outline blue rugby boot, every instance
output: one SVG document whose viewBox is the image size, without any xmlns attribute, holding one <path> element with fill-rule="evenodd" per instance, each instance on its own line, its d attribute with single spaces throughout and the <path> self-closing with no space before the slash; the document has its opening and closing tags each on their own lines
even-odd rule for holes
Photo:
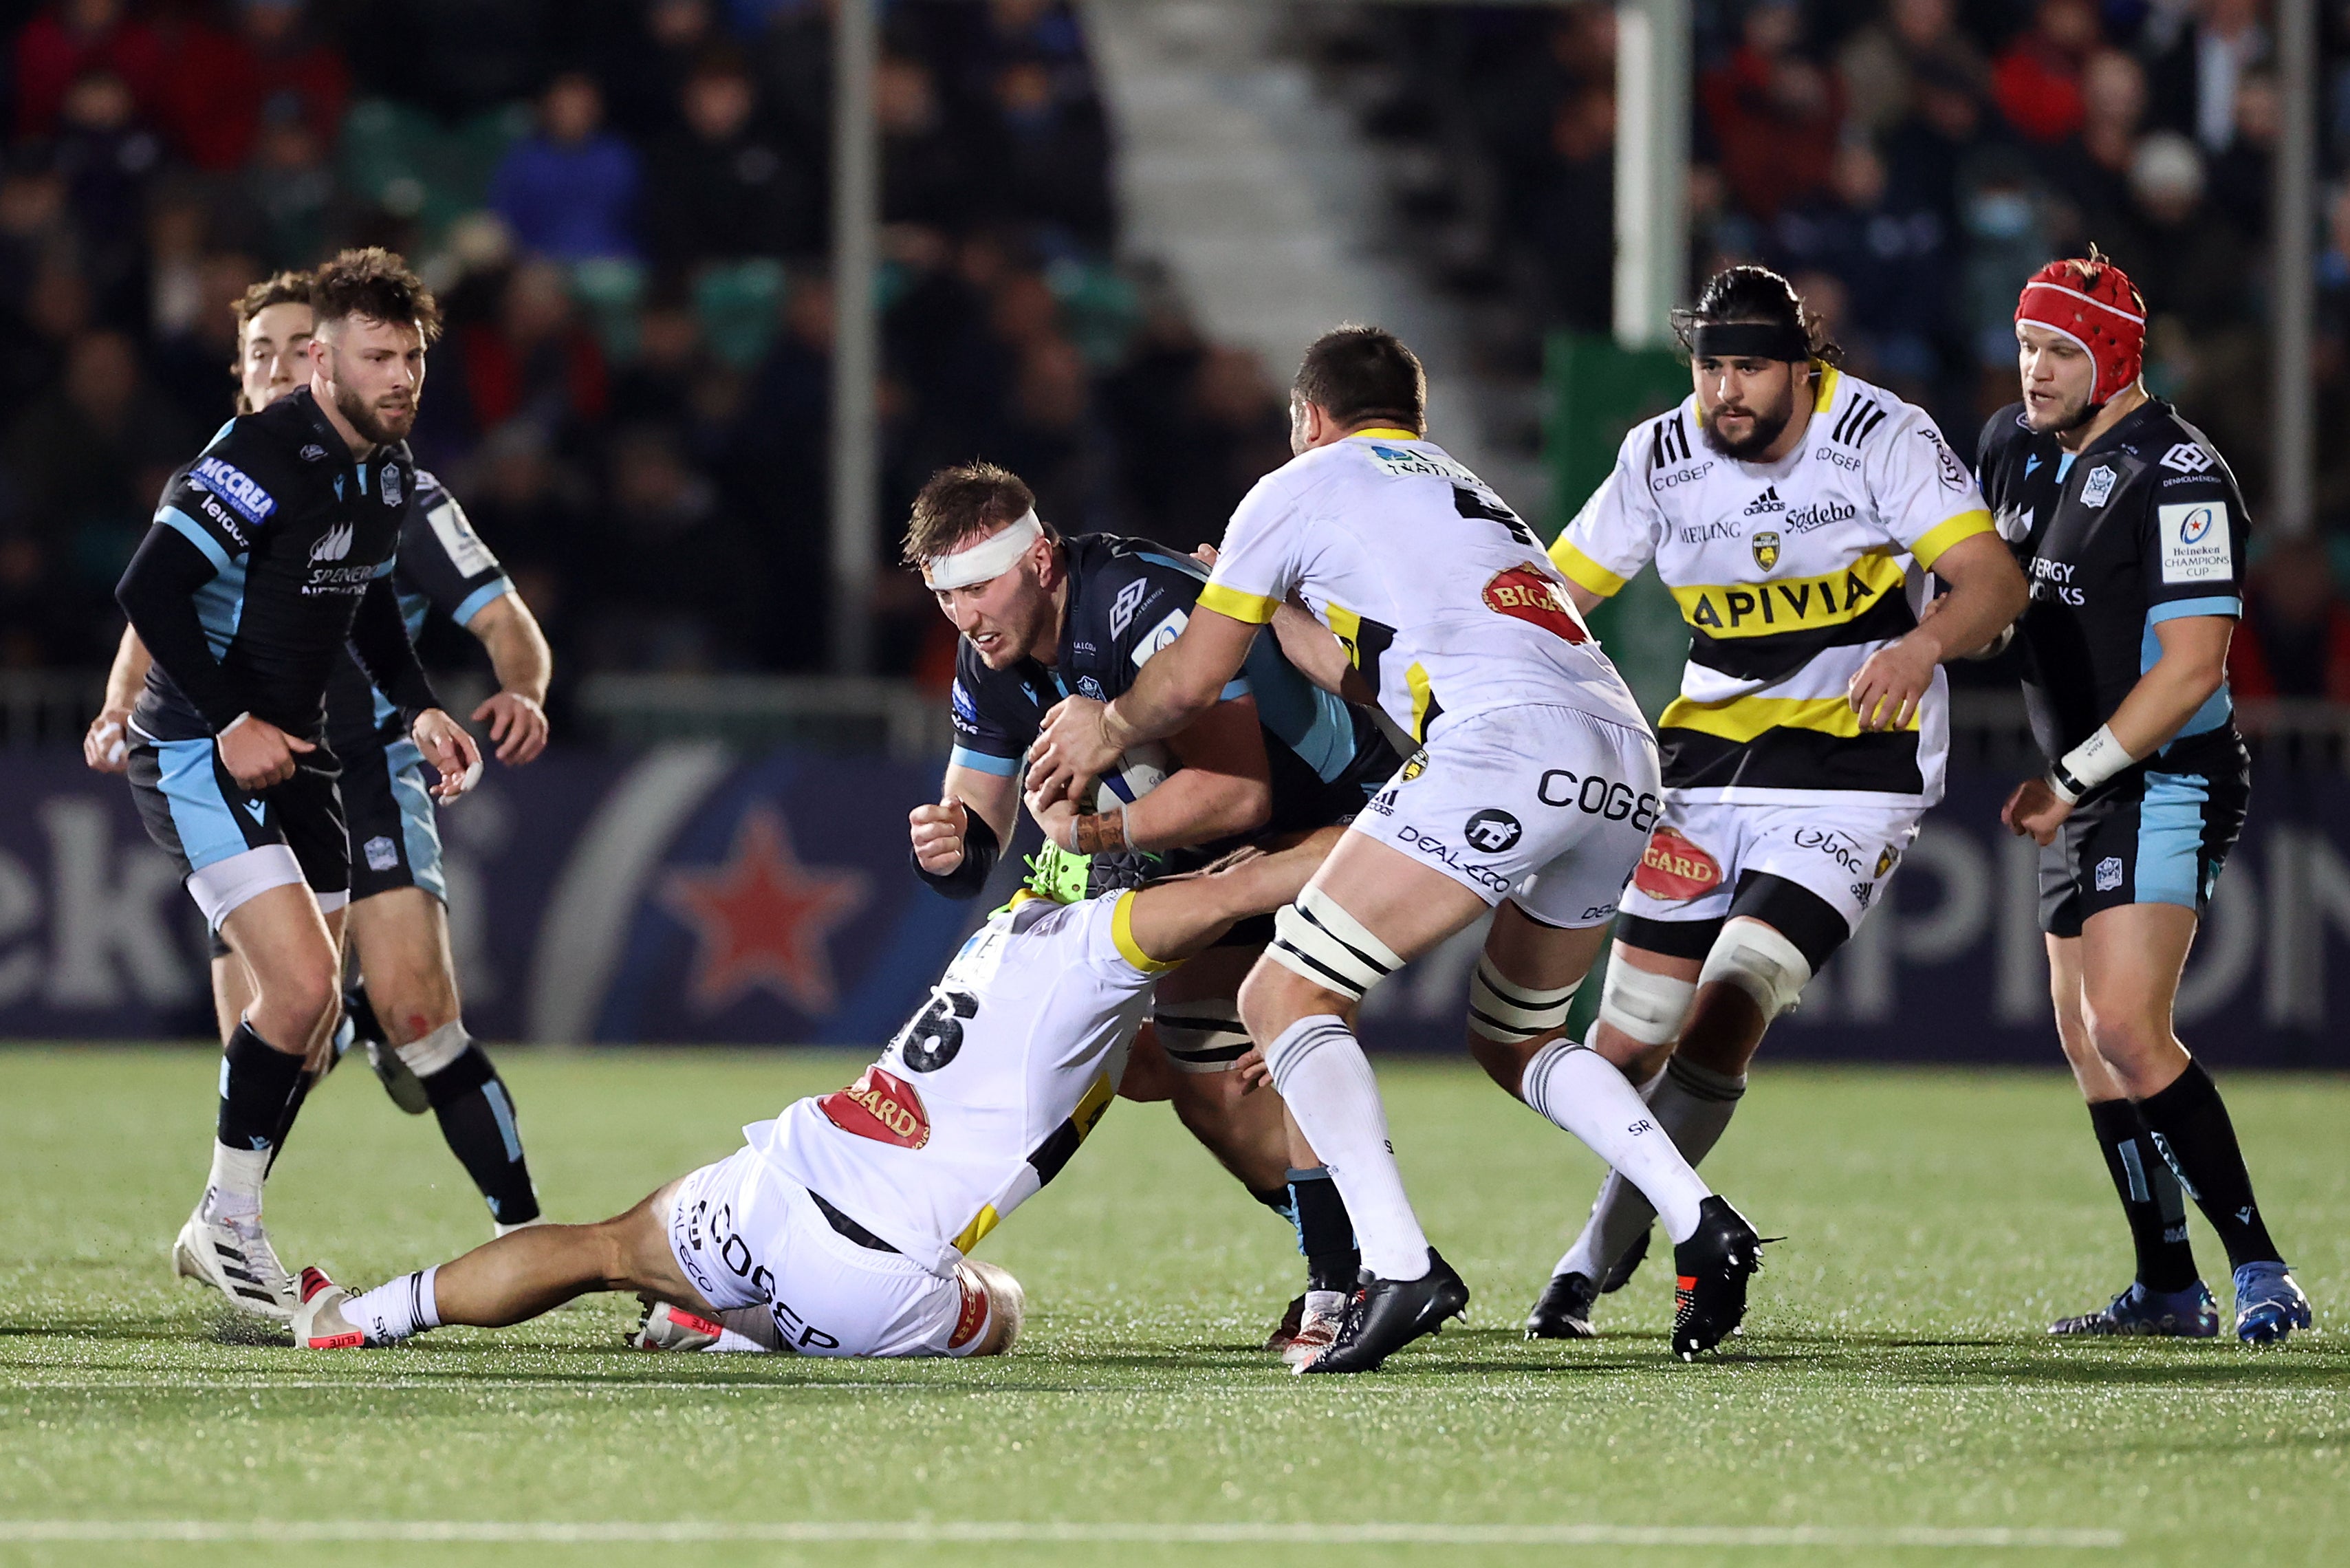
<svg viewBox="0 0 2350 1568">
<path fill-rule="evenodd" d="M 2048 1331 L 2052 1335 L 2071 1336 L 2131 1335 L 2194 1338 L 2215 1337 L 2220 1323 L 2215 1299 L 2199 1279 L 2188 1288 L 2177 1292 L 2157 1293 L 2136 1282 L 2103 1310 L 2054 1322 Z"/>
<path fill-rule="evenodd" d="M 2247 1262 L 2233 1272 L 2237 1308 L 2236 1329 L 2239 1339 L 2249 1344 L 2281 1343 L 2293 1329 L 2310 1330 L 2314 1320 L 2309 1300 L 2281 1261 Z"/>
</svg>

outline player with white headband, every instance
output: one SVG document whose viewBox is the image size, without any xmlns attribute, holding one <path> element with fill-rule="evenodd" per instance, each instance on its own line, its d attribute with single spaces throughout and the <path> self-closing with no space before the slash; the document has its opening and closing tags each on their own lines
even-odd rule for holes
<svg viewBox="0 0 2350 1568">
<path fill-rule="evenodd" d="M 962 637 L 951 705 L 955 743 L 940 799 L 910 814 L 915 872 L 949 897 L 977 897 L 1014 830 L 1022 762 L 1047 711 L 1070 693 L 1106 699 L 1120 694 L 1187 625 L 1208 575 L 1198 562 L 1145 540 L 1095 535 L 1062 537 L 1038 517 L 1029 488 L 1006 470 L 979 462 L 936 474 L 913 504 L 904 552 Z M 1164 868 L 1196 865 L 1239 843 L 1350 821 L 1399 762 L 1369 713 L 1314 688 L 1266 638 L 1206 710 L 1167 741 L 1163 783 L 1140 794 L 1141 774 L 1119 774 L 1102 798 L 1036 811 L 1039 826 L 1061 849 L 1098 857 L 1105 867 L 1138 859 Z M 1233 1066 L 1249 1044 L 1234 1001 L 1240 981 L 1272 933 L 1269 919 L 1246 921 L 1163 983 L 1125 1088 L 1129 1098 L 1170 1099 L 1180 1119 L 1257 1199 L 1296 1228 L 1307 1283 L 1267 1343 L 1295 1358 L 1327 1344 L 1358 1267 L 1351 1222 L 1336 1187 L 1293 1131 L 1276 1096 L 1244 1094 Z"/>
<path fill-rule="evenodd" d="M 2089 257 L 2052 262 L 2026 282 L 2015 313 L 2022 399 L 1991 416 L 1979 447 L 1983 490 L 2032 576 L 2032 604 L 2018 625 L 2031 724 L 2051 766 L 2013 791 L 2002 820 L 2042 846 L 2041 901 L 2058 1032 L 2133 1233 L 2137 1277 L 2106 1308 L 2054 1324 L 2055 1334 L 2216 1335 L 2220 1318 L 2188 1244 L 2184 1198 L 2192 1197 L 2218 1233 L 2233 1268 L 2237 1334 L 2247 1342 L 2270 1342 L 2312 1325 L 2312 1310 L 2269 1233 L 2219 1089 L 2173 1033 L 2173 1004 L 2189 949 L 2244 820 L 2250 788 L 2249 754 L 2233 723 L 2225 660 L 2241 602 L 2248 520 L 2241 492 L 2210 440 L 2141 383 L 2146 304 L 2126 275 L 2092 250 Z"/>
<path fill-rule="evenodd" d="M 1704 1160 L 1729 1126 L 1764 1034 L 1877 902 L 1942 785 L 1948 742 L 1944 663 L 2003 633 L 2025 603 L 2025 587 L 1967 472 L 1923 410 L 1838 369 L 1839 354 L 1785 278 L 1756 265 L 1717 274 L 1676 325 L 1692 363 L 1692 395 L 1627 435 L 1613 472 L 1563 532 L 1550 554 L 1586 611 L 1650 566 L 1680 606 L 1691 640 L 1679 696 L 1660 715 L 1664 815 L 1625 896 L 1592 1044 L 1639 1083 L 1651 1111 L 1692 1164 Z M 1613 1176 L 1527 1317 L 1530 1337 L 1589 1337 L 1596 1297 L 1624 1283 L 1645 1253 L 1652 1212 L 1638 1190 Z M 1929 627 L 1918 618 L 1938 581 L 1950 589 Z"/>
<path fill-rule="evenodd" d="M 1752 1227 L 1693 1173 L 1616 1064 L 1562 1035 L 1574 993 L 1597 951 L 1659 810 L 1656 744 L 1632 696 L 1586 629 L 1534 532 L 1483 482 L 1426 436 L 1426 379 L 1417 357 L 1390 332 L 1349 325 L 1310 345 L 1292 388 L 1292 462 L 1260 482 L 1239 506 L 1190 624 L 1115 702 L 1070 698 L 1052 716 L 1029 778 L 1044 799 L 1057 798 L 1112 767 L 1130 745 L 1174 732 L 1208 706 L 1296 597 L 1326 630 L 1275 631 L 1322 682 L 1374 699 L 1422 748 L 1381 790 L 1292 909 L 1239 998 L 1264 1070 L 1345 1193 L 1362 1248 L 1364 1272 L 1335 1344 L 1304 1368 L 1316 1374 L 1364 1373 L 1465 1308 L 1468 1286 L 1430 1245 L 1403 1189 L 1377 1083 L 1353 1027 L 1366 991 L 1493 910 L 1492 924 L 1471 984 L 1469 1025 L 1488 1072 L 1536 1112 L 1578 1137 L 1648 1194 L 1673 1236 L 1682 1292 L 1671 1344 L 1685 1357 L 1712 1347 L 1740 1322 L 1761 1244 Z"/>
</svg>

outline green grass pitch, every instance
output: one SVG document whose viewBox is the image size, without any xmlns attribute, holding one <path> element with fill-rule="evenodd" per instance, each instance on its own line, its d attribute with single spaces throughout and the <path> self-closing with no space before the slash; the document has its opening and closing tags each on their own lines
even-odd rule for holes
<svg viewBox="0 0 2350 1568">
<path fill-rule="evenodd" d="M 1591 1192 L 1595 1162 L 1463 1066 L 1389 1064 L 1383 1073 L 1398 1148 L 1429 1229 L 1476 1293 L 1466 1323 L 1363 1379 L 1297 1380 L 1254 1347 L 1298 1273 L 1287 1239 L 1156 1106 L 1118 1106 L 1066 1175 L 986 1244 L 1029 1288 L 1030 1338 L 995 1364 L 847 1364 L 788 1358 L 633 1355 L 617 1348 L 634 1303 L 606 1296 L 504 1334 L 443 1330 L 395 1352 L 317 1355 L 217 1339 L 209 1296 L 168 1278 L 166 1247 L 201 1185 L 216 1059 L 200 1051 L 0 1051 L 0 1142 L 10 1176 L 0 1231 L 0 1563 L 251 1563 L 264 1551 L 342 1564 L 696 1561 L 754 1563 L 1559 1563 L 1572 1559 L 1684 1563 L 2350 1563 L 2350 1080 L 2222 1076 L 2275 1226 L 2316 1304 L 2321 1330 L 2281 1348 L 2047 1341 L 2045 1321 L 2096 1303 L 2127 1278 L 2126 1240 L 2075 1097 L 2058 1075 L 1764 1068 L 1710 1176 L 1773 1235 L 1746 1336 L 1717 1362 L 1684 1366 L 1666 1355 L 1669 1272 L 1654 1264 L 1606 1308 L 1601 1343 L 1526 1345 L 1516 1324 Z M 552 1217 L 597 1218 L 738 1144 L 738 1127 L 854 1074 L 837 1054 L 509 1053 L 504 1058 Z M 271 1225 L 285 1255 L 364 1285 L 485 1240 L 487 1218 L 428 1119 L 401 1116 L 358 1068 L 315 1097 L 272 1184 Z M 2199 1228 L 2199 1252 L 2226 1302 L 2224 1261 Z"/>
</svg>

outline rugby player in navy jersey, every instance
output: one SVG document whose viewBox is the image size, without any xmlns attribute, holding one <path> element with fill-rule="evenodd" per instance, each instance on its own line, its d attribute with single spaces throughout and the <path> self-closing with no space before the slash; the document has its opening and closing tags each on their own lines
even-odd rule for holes
<svg viewBox="0 0 2350 1568">
<path fill-rule="evenodd" d="M 485 1055 L 463 1035 L 448 930 L 439 834 L 421 760 L 354 659 L 343 659 L 329 691 L 328 745 L 338 761 L 353 877 L 347 942 L 368 986 L 346 991 L 346 1019 L 359 1025 L 337 1031 L 338 1050 L 360 1043 L 395 1101 L 414 1115 L 432 1110 L 451 1147 L 475 1180 L 500 1230 L 534 1220 L 538 1211 L 511 1097 Z M 445 489 L 421 471 L 402 527 L 394 582 L 412 636 L 432 608 L 449 615 L 483 640 L 502 688 L 473 711 L 475 722 L 488 722 L 502 762 L 520 765 L 544 749 L 549 654 L 536 620 Z M 255 413 L 306 382 L 313 321 L 310 273 L 286 271 L 253 285 L 236 304 L 238 414 Z M 98 772 L 125 771 L 129 717 L 151 662 L 134 628 L 126 628 L 109 678 L 106 702 L 85 738 L 85 759 Z M 254 994 L 250 973 L 215 931 L 210 971 L 221 1039 L 229 1041 Z"/>
<path fill-rule="evenodd" d="M 1146 541 L 1091 534 L 1065 537 L 1035 515 L 1034 493 L 1014 474 L 990 463 L 939 472 L 916 500 L 904 550 L 962 637 L 952 698 L 953 749 L 940 803 L 916 807 L 910 819 L 915 870 L 950 897 L 975 898 L 1013 833 L 1022 803 L 1021 763 L 1046 711 L 1070 694 L 1113 699 L 1183 629 L 1208 573 L 1198 562 Z M 1144 796 L 1101 813 L 1065 804 L 1037 815 L 1040 828 L 1063 850 L 1102 857 L 1182 855 L 1198 863 L 1264 834 L 1302 831 L 1349 821 L 1400 763 L 1370 714 L 1312 686 L 1265 637 L 1218 701 L 1167 742 L 1172 772 Z M 1123 1090 L 1130 1098 L 1170 1098 L 1181 1120 L 1259 1200 L 1293 1221 L 1308 1262 L 1308 1286 L 1267 1346 L 1305 1357 L 1329 1343 L 1359 1265 L 1344 1202 L 1274 1096 L 1245 1094 L 1234 1066 L 1250 1044 L 1234 1001 L 1239 982 L 1270 937 L 1270 919 L 1249 920 L 1163 982 Z"/>
<path fill-rule="evenodd" d="M 128 722 L 127 773 L 151 836 L 180 862 L 190 892 L 252 978 L 252 995 L 226 1044 L 210 1180 L 173 1252 L 178 1269 L 219 1289 L 241 1311 L 286 1320 L 297 1303 L 262 1224 L 262 1180 L 298 1106 L 307 1065 L 324 1062 L 339 1011 L 340 938 L 350 887 L 348 846 L 327 734 L 326 691 L 338 666 L 355 654 L 395 707 L 409 739 L 438 776 L 431 793 L 452 800 L 477 776 L 481 755 L 469 736 L 438 704 L 409 639 L 390 573 L 416 472 L 406 446 L 439 314 L 430 292 L 389 252 L 346 251 L 314 279 L 307 385 L 231 421 L 170 489 L 117 594 L 152 663 Z"/>
<path fill-rule="evenodd" d="M 2002 820 L 2042 846 L 2041 904 L 2060 1040 L 2082 1092 L 2137 1245 L 2137 1278 L 2106 1308 L 2052 1324 L 2054 1334 L 2216 1335 L 2220 1317 L 2189 1249 L 2182 1197 L 2194 1199 L 2220 1237 L 2233 1270 L 2237 1334 L 2262 1343 L 2312 1326 L 2311 1308 L 2272 1241 L 2220 1091 L 2174 1033 L 2173 1006 L 2187 953 L 2245 816 L 2251 770 L 2226 687 L 2226 651 L 2241 608 L 2248 517 L 2231 473 L 2209 440 L 2140 381 L 2146 306 L 2128 277 L 2095 253 L 2050 264 L 2025 284 L 2014 317 L 2023 399 L 1992 415 L 1979 445 L 1981 489 L 2032 581 L 2032 602 L 2016 628 L 2026 654 L 2025 692 L 2035 738 L 2052 765 L 2011 794 Z"/>
</svg>

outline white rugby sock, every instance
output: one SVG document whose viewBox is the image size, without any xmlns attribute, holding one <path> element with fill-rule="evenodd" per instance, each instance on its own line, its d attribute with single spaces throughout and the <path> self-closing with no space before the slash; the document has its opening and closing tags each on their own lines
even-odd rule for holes
<svg viewBox="0 0 2350 1568">
<path fill-rule="evenodd" d="M 212 1164 L 203 1210 L 206 1220 L 258 1219 L 263 1208 L 263 1186 L 274 1149 L 251 1150 L 235 1148 L 213 1141 Z"/>
<path fill-rule="evenodd" d="M 365 1334 L 369 1345 L 390 1345 L 424 1331 L 441 1326 L 435 1294 L 437 1266 L 402 1276 L 347 1301 L 339 1309 L 345 1319 Z"/>
<path fill-rule="evenodd" d="M 1428 1242 L 1409 1205 L 1392 1151 L 1377 1081 L 1359 1044 L 1339 1017 L 1325 1014 L 1299 1019 L 1269 1045 L 1264 1056 L 1273 1082 L 1342 1194 L 1355 1230 L 1363 1266 L 1379 1279 L 1409 1280 L 1424 1277 L 1430 1269 Z"/>
<path fill-rule="evenodd" d="M 1673 1241 L 1686 1240 L 1698 1227 L 1700 1203 L 1711 1194 L 1619 1069 L 1590 1048 L 1560 1041 L 1545 1047 L 1527 1064 L 1522 1085 L 1523 1097 L 1531 1107 L 1582 1141 L 1642 1192 L 1659 1213 Z"/>
<path fill-rule="evenodd" d="M 1672 1057 L 1665 1070 L 1641 1088 L 1642 1097 L 1692 1168 L 1700 1164 L 1722 1136 L 1747 1085 L 1746 1075 L 1726 1075 Z M 1619 1173 L 1612 1171 L 1604 1181 L 1587 1224 L 1553 1272 L 1579 1272 L 1596 1282 L 1637 1241 L 1654 1219 L 1654 1207 Z"/>
<path fill-rule="evenodd" d="M 711 1350 L 720 1352 L 779 1352 L 782 1348 L 782 1334 L 772 1312 L 764 1305 L 724 1310 L 719 1314 L 723 1332 Z"/>
</svg>

